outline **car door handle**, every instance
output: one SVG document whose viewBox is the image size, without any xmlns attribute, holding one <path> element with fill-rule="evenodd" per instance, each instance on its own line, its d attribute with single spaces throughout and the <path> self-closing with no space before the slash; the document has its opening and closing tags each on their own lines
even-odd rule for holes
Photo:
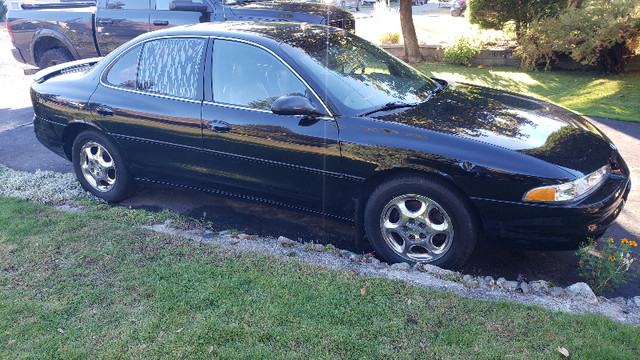
<svg viewBox="0 0 640 360">
<path fill-rule="evenodd" d="M 113 23 L 113 19 L 109 18 L 99 18 L 101 19 L 97 19 L 97 23 L 100 24 L 104 25 L 107 24 L 111 24 Z"/>
<path fill-rule="evenodd" d="M 99 106 L 96 110 L 97 114 L 101 115 L 99 116 L 109 117 L 114 116 L 114 112 L 112 108 L 102 105 L 104 106 Z"/>
<path fill-rule="evenodd" d="M 207 128 L 212 131 L 220 133 L 226 133 L 231 131 L 231 125 L 228 123 L 221 121 L 209 121 L 207 124 Z"/>
<path fill-rule="evenodd" d="M 169 24 L 169 21 L 167 20 L 154 20 L 153 23 L 153 25 L 160 26 L 165 26 Z"/>
</svg>

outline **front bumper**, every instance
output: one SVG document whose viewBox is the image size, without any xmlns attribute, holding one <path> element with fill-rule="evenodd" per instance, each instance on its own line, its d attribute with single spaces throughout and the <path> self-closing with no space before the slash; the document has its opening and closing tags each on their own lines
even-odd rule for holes
<svg viewBox="0 0 640 360">
<path fill-rule="evenodd" d="M 473 199 L 483 220 L 484 231 L 487 239 L 531 250 L 570 250 L 575 249 L 588 238 L 596 238 L 602 235 L 615 220 L 623 208 L 631 189 L 631 182 L 628 176 L 611 176 L 599 190 L 577 203 L 564 205 L 547 205 L 541 204 L 506 202 L 484 199 Z"/>
</svg>

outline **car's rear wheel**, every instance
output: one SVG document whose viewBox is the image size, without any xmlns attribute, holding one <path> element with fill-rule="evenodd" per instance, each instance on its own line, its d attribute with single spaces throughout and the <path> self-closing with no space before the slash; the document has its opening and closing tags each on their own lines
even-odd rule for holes
<svg viewBox="0 0 640 360">
<path fill-rule="evenodd" d="M 126 166 L 124 159 L 112 141 L 102 134 L 96 131 L 85 131 L 78 135 L 74 142 L 72 150 L 72 159 L 75 173 L 82 186 L 94 195 L 103 199 L 109 202 L 113 202 L 121 200 L 127 197 L 131 192 L 133 188 L 133 183 L 132 178 Z"/>
<path fill-rule="evenodd" d="M 55 48 L 45 51 L 40 57 L 38 64 L 39 68 L 44 69 L 56 65 L 74 60 L 73 56 L 72 56 L 68 50 L 60 48 Z"/>
<path fill-rule="evenodd" d="M 365 207 L 365 228 L 367 236 L 376 253 L 389 262 L 428 263 L 442 267 L 453 268 L 462 264 L 471 253 L 476 243 L 478 227 L 477 222 L 468 200 L 443 181 L 415 176 L 399 178 L 383 183 L 374 190 Z"/>
</svg>

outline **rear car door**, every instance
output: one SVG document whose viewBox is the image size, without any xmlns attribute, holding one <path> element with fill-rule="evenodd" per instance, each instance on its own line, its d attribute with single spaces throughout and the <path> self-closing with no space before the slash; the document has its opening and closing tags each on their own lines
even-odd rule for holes
<svg viewBox="0 0 640 360">
<path fill-rule="evenodd" d="M 186 178 L 199 178 L 198 154 L 202 143 L 201 116 L 203 64 L 208 41 L 208 37 L 169 37 L 154 39 L 141 43 L 131 48 L 116 59 L 104 72 L 98 87 L 90 99 L 91 110 L 97 122 L 113 136 L 122 147 L 131 170 L 136 178 L 177 182 Z"/>
<path fill-rule="evenodd" d="M 150 31 L 149 19 L 150 13 L 150 0 L 100 0 L 96 12 L 96 38 L 99 50 L 103 57 L 125 42 L 139 35 Z"/>
<path fill-rule="evenodd" d="M 294 94 L 304 95 L 319 109 L 325 110 L 322 104 L 300 77 L 275 54 L 263 47 L 239 41 L 216 39 L 213 44 L 212 67 L 211 79 L 212 85 L 212 97 L 203 103 L 203 145 L 207 167 L 215 170 L 210 175 L 213 181 L 232 187 L 241 188 L 244 194 L 256 193 L 271 198 L 285 197 L 307 207 L 323 209 L 330 197 L 337 196 L 336 185 L 340 178 L 340 154 L 337 123 L 329 116 L 312 118 L 294 115 L 276 115 L 270 109 L 274 100 L 283 95 Z"/>
</svg>

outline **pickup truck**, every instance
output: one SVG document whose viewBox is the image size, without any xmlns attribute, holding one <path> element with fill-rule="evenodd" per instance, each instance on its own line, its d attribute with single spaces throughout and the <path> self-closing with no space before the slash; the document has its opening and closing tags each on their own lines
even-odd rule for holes
<svg viewBox="0 0 640 360">
<path fill-rule="evenodd" d="M 173 26 L 203 22 L 217 22 L 239 20 L 256 20 L 302 22 L 334 26 L 353 31 L 355 27 L 354 17 L 348 12 L 338 8 L 316 3 L 259 1 L 255 0 L 99 0 L 70 2 L 22 4 L 21 10 L 10 10 L 7 17 L 7 27 L 13 45 L 12 54 L 20 62 L 34 65 L 44 68 L 64 62 L 106 55 L 120 45 L 143 33 Z"/>
</svg>

